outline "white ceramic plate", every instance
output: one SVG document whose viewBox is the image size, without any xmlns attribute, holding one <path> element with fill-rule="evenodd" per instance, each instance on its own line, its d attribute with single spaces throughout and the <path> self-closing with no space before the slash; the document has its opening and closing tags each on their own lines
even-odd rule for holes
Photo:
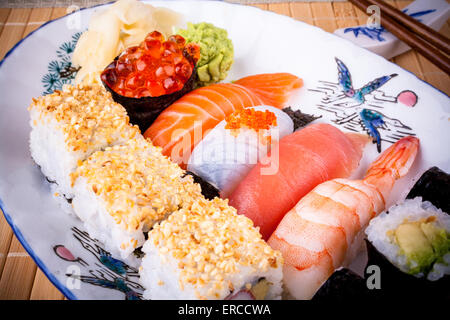
<svg viewBox="0 0 450 320">
<path fill-rule="evenodd" d="M 305 86 L 291 102 L 292 106 L 305 112 L 324 116 L 320 121 L 330 122 L 344 130 L 366 132 L 362 124 L 360 113 L 363 109 L 375 111 L 377 117 L 382 116 L 385 123 L 383 127 L 377 129 L 381 137 L 381 148 L 384 149 L 403 135 L 414 134 L 421 139 L 421 152 L 409 175 L 397 184 L 389 202 L 393 203 L 403 198 L 420 174 L 433 165 L 450 172 L 450 102 L 448 97 L 408 72 L 378 56 L 317 28 L 286 17 L 251 7 L 208 1 L 195 2 L 161 1 L 152 4 L 171 8 L 184 14 L 187 21 L 199 22 L 206 21 L 227 29 L 235 47 L 235 62 L 227 80 L 233 80 L 247 75 L 268 72 L 290 72 L 304 79 Z M 80 221 L 63 213 L 51 193 L 48 183 L 30 157 L 28 141 L 30 129 L 27 108 L 32 98 L 59 87 L 63 83 L 70 82 L 72 78 L 60 78 L 57 72 L 68 64 L 78 34 L 86 29 L 91 13 L 104 7 L 95 7 L 45 24 L 16 45 L 0 64 L 0 205 L 8 222 L 27 251 L 53 283 L 70 299 L 110 299 L 139 298 L 142 292 L 135 270 L 114 259 L 102 249 L 102 245 L 84 233 Z M 350 73 L 354 88 L 360 88 L 375 79 L 387 75 L 398 74 L 377 89 L 364 96 L 364 100 L 345 96 L 338 82 L 337 62 L 336 58 L 343 62 Z M 378 154 L 376 145 L 369 145 L 366 150 L 359 172 L 360 175 Z M 360 256 L 355 265 L 363 266 L 364 262 Z M 81 19 L 77 30 L 77 16 Z"/>
</svg>

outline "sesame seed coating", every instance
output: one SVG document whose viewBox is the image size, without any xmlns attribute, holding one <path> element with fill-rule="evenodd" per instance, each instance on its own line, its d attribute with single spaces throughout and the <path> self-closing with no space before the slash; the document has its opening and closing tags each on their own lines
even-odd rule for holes
<svg viewBox="0 0 450 320">
<path fill-rule="evenodd" d="M 100 143 L 112 143 L 119 138 L 125 139 L 129 139 L 139 134 L 139 129 L 135 126 L 130 125 L 126 110 L 120 105 L 114 102 L 109 92 L 99 85 L 65 85 L 61 91 L 56 90 L 54 93 L 42 96 L 32 101 L 29 110 L 35 109 L 40 113 L 39 120 L 42 121 L 44 116 L 49 115 L 55 120 L 59 129 L 63 131 L 65 138 L 67 147 L 72 151 L 77 151 L 86 152 Z"/>
<path fill-rule="evenodd" d="M 200 197 L 189 206 L 174 213 L 165 220 L 155 225 L 153 229 L 149 234 L 149 241 L 156 247 L 164 262 L 164 256 L 170 255 L 178 262 L 178 266 L 180 270 L 179 285 L 182 289 L 186 284 L 190 284 L 197 288 L 207 285 L 211 286 L 212 296 L 231 284 L 228 280 L 230 276 L 239 272 L 240 268 L 244 267 L 253 268 L 256 272 L 260 271 L 265 272 L 270 268 L 278 268 L 283 262 L 281 253 L 271 248 L 263 239 L 257 228 L 253 226 L 253 222 L 243 215 L 238 215 L 233 207 L 228 205 L 228 200 L 219 199 L 209 200 Z"/>
<path fill-rule="evenodd" d="M 86 160 L 80 163 L 72 177 L 73 182 L 79 177 L 84 177 L 92 191 L 103 200 L 107 211 L 114 219 L 117 224 L 122 224 L 127 230 L 150 229 L 154 223 L 163 219 L 169 214 L 186 206 L 196 198 L 201 196 L 201 190 L 198 184 L 194 184 L 191 176 L 184 176 L 184 170 L 161 154 L 159 147 L 153 146 L 150 142 L 143 139 L 131 139 L 125 145 L 109 147 L 102 151 L 97 151 Z"/>
</svg>

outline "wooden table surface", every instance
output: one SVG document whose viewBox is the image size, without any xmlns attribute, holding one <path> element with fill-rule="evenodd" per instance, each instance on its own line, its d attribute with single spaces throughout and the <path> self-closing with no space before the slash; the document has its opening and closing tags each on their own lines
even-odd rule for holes
<svg viewBox="0 0 450 320">
<path fill-rule="evenodd" d="M 0 299 L 64 299 L 63 295 L 53 286 L 28 255 L 12 232 L 2 213 L 0 219 Z M 255 6 L 289 16 L 319 27 L 331 33 L 336 29 L 366 23 L 367 17 L 364 13 L 347 2 L 318 2 L 314 3 L 300 2 L 285 3 L 259 4 Z M 3 58 L 7 51 L 19 40 L 48 20 L 57 18 L 66 14 L 66 8 L 42 8 L 10 9 L 0 8 L 0 58 Z M 410 71 L 450 96 L 450 77 L 444 73 L 415 51 L 410 51 L 394 58 L 393 62 Z M 407 6 L 411 1 L 396 0 L 398 1 L 387 1 L 400 8 Z M 440 31 L 450 37 L 450 26 L 448 21 Z"/>
</svg>

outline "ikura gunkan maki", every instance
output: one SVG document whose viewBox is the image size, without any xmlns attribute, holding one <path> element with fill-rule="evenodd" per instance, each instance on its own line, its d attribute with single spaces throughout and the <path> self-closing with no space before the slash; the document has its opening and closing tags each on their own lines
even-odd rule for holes
<svg viewBox="0 0 450 320">
<path fill-rule="evenodd" d="M 106 89 L 110 91 L 114 100 L 124 106 L 128 113 L 131 123 L 138 125 L 141 130 L 147 129 L 158 115 L 171 104 L 185 94 L 193 89 L 196 77 L 195 66 L 200 56 L 200 49 L 195 43 L 186 44 L 185 38 L 179 35 L 174 35 L 165 40 L 163 35 L 157 31 L 152 31 L 139 46 L 134 46 L 127 49 L 105 68 L 101 75 L 101 79 Z"/>
</svg>

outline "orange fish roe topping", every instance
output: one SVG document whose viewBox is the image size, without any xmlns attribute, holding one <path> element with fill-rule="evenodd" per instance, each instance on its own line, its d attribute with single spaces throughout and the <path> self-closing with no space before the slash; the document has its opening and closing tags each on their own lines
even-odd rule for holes
<svg viewBox="0 0 450 320">
<path fill-rule="evenodd" d="M 108 85 L 111 89 L 117 93 L 127 97 L 137 98 L 146 97 L 156 97 L 173 93 L 182 89 L 184 85 L 191 76 L 196 63 L 200 57 L 200 49 L 198 45 L 191 43 L 187 44 L 184 38 L 179 35 L 172 35 L 166 41 L 162 34 L 157 31 L 150 32 L 142 43 L 138 46 L 131 47 L 127 49 L 101 73 L 101 80 Z"/>
<path fill-rule="evenodd" d="M 226 123 L 225 129 L 236 130 L 245 127 L 256 131 L 263 130 L 268 130 L 272 126 L 277 126 L 277 119 L 274 113 L 268 110 L 263 111 L 255 110 L 252 108 L 240 108 L 225 118 L 227 125 Z"/>
</svg>

